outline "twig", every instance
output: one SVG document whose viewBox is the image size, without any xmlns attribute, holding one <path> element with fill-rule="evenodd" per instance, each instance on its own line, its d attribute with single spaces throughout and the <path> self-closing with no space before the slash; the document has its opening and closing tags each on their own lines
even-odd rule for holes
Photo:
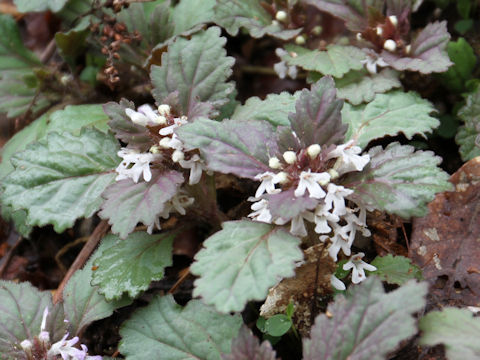
<svg viewBox="0 0 480 360">
<path fill-rule="evenodd" d="M 70 249 L 73 247 L 77 246 L 79 244 L 88 242 L 89 236 L 85 236 L 80 238 L 79 238 L 72 242 L 67 243 L 66 245 L 59 250 L 55 256 L 55 260 L 57 264 L 61 270 L 64 275 L 67 271 L 67 270 L 61 261 L 61 257 Z"/>
<path fill-rule="evenodd" d="M 2 278 L 4 274 L 4 273 L 8 266 L 12 258 L 15 251 L 19 246 L 23 240 L 23 236 L 19 236 L 17 240 L 13 246 L 6 255 L 2 258 L 3 262 L 3 263 L 0 267 L 0 278 Z"/>
<path fill-rule="evenodd" d="M 172 294 L 175 293 L 178 288 L 185 280 L 190 274 L 189 267 L 180 271 L 180 276 L 178 280 L 177 281 L 168 292 L 168 294 Z"/>
<path fill-rule="evenodd" d="M 44 64 L 46 64 L 48 62 L 55 52 L 56 48 L 56 42 L 54 37 L 48 44 L 40 56 L 40 61 Z"/>
<path fill-rule="evenodd" d="M 107 232 L 109 228 L 109 224 L 106 220 L 102 220 L 96 227 L 85 245 L 82 249 L 73 263 L 65 276 L 57 289 L 53 298 L 53 301 L 55 304 L 63 300 L 63 291 L 65 286 L 70 279 L 77 270 L 81 269 L 97 246 L 100 241 Z"/>
</svg>

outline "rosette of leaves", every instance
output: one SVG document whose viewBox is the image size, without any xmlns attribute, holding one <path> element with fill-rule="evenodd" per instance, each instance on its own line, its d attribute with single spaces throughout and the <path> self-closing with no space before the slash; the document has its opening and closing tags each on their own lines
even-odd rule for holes
<svg viewBox="0 0 480 360">
<path fill-rule="evenodd" d="M 357 115 L 347 113 L 342 116 L 342 101 L 337 99 L 333 79 L 324 77 L 312 86 L 311 90 L 304 90 L 297 96 L 293 96 L 288 100 L 295 104 L 295 112 L 288 114 L 288 118 L 280 122 L 277 114 L 262 113 L 263 120 L 258 120 L 253 116 L 234 120 L 224 119 L 221 123 L 203 117 L 197 118 L 194 122 L 177 129 L 176 133 L 189 150 L 198 149 L 209 170 L 258 181 L 258 174 L 278 171 L 270 166 L 270 159 L 274 157 L 281 159 L 284 151 L 296 152 L 297 163 L 284 171 L 293 171 L 290 177 L 298 176 L 302 162 L 326 171 L 333 165 L 328 160 L 328 154 L 338 146 L 351 140 L 364 147 L 372 140 L 388 135 L 403 132 L 408 136 L 430 130 L 439 123 L 428 114 L 433 110 L 430 104 L 413 94 L 382 95 L 385 99 L 375 99 L 371 110 L 364 107 L 356 109 Z M 259 300 L 266 297 L 268 289 L 283 277 L 292 276 L 295 264 L 301 257 L 298 253 L 301 240 L 275 225 L 243 220 L 239 222 L 226 222 L 223 229 L 207 239 L 202 250 L 197 255 L 191 271 L 198 276 L 194 295 L 201 295 L 207 303 L 213 304 L 222 312 L 242 310 L 248 300 Z M 441 159 L 426 151 L 415 151 L 411 146 L 393 143 L 385 148 L 378 146 L 369 150 L 370 163 L 360 171 L 347 173 L 335 179 L 335 184 L 354 190 L 350 198 L 361 207 L 383 211 L 404 217 L 419 216 L 427 212 L 426 204 L 433 199 L 436 192 L 450 189 L 447 174 L 437 167 Z M 286 222 L 317 206 L 317 200 L 306 195 L 300 198 L 293 195 L 294 186 L 276 194 L 262 195 L 265 199 L 276 204 L 270 208 L 272 217 L 280 218 Z M 417 128 L 405 121 L 404 112 L 398 110 L 409 106 L 417 112 Z M 306 148 L 315 144 L 320 145 L 321 151 L 313 166 L 308 158 Z M 265 103 L 282 100 L 282 108 L 287 108 L 285 97 L 266 98 Z M 280 123 L 287 120 L 291 126 L 273 126 L 271 122 Z"/>
</svg>

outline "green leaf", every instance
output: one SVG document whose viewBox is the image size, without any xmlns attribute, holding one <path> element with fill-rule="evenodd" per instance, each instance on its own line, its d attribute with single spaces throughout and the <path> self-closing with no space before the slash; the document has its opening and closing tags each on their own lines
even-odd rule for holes
<svg viewBox="0 0 480 360">
<path fill-rule="evenodd" d="M 214 18 L 214 13 L 213 8 L 216 2 L 215 0 L 204 0 L 200 1 L 196 0 L 181 0 L 174 10 L 173 16 L 173 20 L 175 27 L 175 34 L 179 34 L 190 29 L 199 24 L 204 23 L 212 22 Z"/>
<path fill-rule="evenodd" d="M 265 332 L 272 336 L 282 336 L 288 332 L 292 325 L 292 321 L 289 317 L 283 314 L 277 314 L 265 320 Z"/>
<path fill-rule="evenodd" d="M 270 122 L 273 126 L 289 126 L 290 122 L 288 118 L 289 113 L 295 112 L 295 103 L 300 95 L 300 91 L 292 95 L 286 92 L 283 92 L 279 94 L 270 94 L 263 100 L 257 97 L 251 97 L 242 105 L 237 106 L 232 116 L 231 115 L 232 120 L 262 120 Z"/>
<path fill-rule="evenodd" d="M 17 283 L 0 280 L 0 296 L 1 300 L 0 313 L 1 324 L 0 329 L 0 351 L 2 360 L 27 360 L 27 356 L 21 348 L 20 343 L 24 340 L 28 339 L 32 342 L 34 337 L 39 335 L 41 328 L 41 324 L 44 311 L 48 306 L 49 312 L 45 329 L 49 332 L 51 341 L 55 342 L 61 339 L 65 330 L 65 325 L 63 322 L 63 312 L 61 306 L 53 306 L 50 292 L 46 291 L 39 291 L 29 283 Z"/>
<path fill-rule="evenodd" d="M 28 146 L 26 150 L 13 156 L 11 160 L 16 169 L 3 180 L 4 193 L 1 198 L 3 205 L 12 206 L 14 210 L 23 209 L 27 211 L 27 224 L 32 225 L 40 225 L 53 224 L 55 231 L 61 232 L 72 226 L 77 218 L 92 216 L 98 209 L 102 202 L 100 195 L 113 180 L 115 176 L 114 169 L 120 161 L 116 154 L 119 149 L 118 143 L 113 136 L 91 128 L 84 128 L 78 137 L 68 133 L 60 134 L 52 132 L 46 138 Z"/>
<path fill-rule="evenodd" d="M 466 81 L 472 77 L 472 74 L 476 64 L 477 60 L 473 49 L 465 39 L 460 37 L 457 41 L 451 41 L 448 43 L 447 50 L 451 61 L 455 64 L 449 68 L 446 72 L 440 75 L 443 83 L 448 89 L 457 92 L 463 91 Z"/>
<path fill-rule="evenodd" d="M 148 182 L 143 182 L 135 183 L 132 179 L 128 179 L 117 181 L 108 187 L 103 194 L 105 201 L 99 214 L 101 218 L 108 219 L 112 227 L 112 232 L 119 235 L 123 240 L 135 229 L 136 225 L 140 222 L 147 226 L 153 226 L 154 223 L 165 209 L 165 205 L 177 192 L 180 185 L 184 182 L 184 178 L 182 174 L 172 170 L 163 172 L 152 170 L 152 179 Z"/>
<path fill-rule="evenodd" d="M 75 69 L 75 61 L 76 57 L 85 52 L 87 35 L 89 35 L 89 29 L 77 30 L 72 29 L 67 32 L 57 32 L 55 35 L 55 41 L 61 55 L 69 65 L 73 69 Z"/>
<path fill-rule="evenodd" d="M 422 280 L 423 276 L 420 268 L 412 263 L 410 259 L 402 256 L 393 256 L 390 254 L 382 257 L 378 256 L 370 263 L 378 269 L 373 272 L 369 272 L 369 274 L 377 276 L 384 281 L 390 284 L 402 285 L 412 279 Z"/>
<path fill-rule="evenodd" d="M 351 70 L 360 70 L 364 66 L 360 61 L 365 59 L 365 53 L 357 47 L 332 44 L 326 47 L 326 50 L 310 50 L 297 46 L 288 45 L 284 48 L 290 53 L 282 57 L 282 60 L 286 61 L 288 65 L 297 66 L 309 71 L 315 71 L 325 75 L 330 75 L 338 78 L 342 77 Z M 291 55 L 295 52 L 295 56 Z"/>
<path fill-rule="evenodd" d="M 390 69 L 384 69 L 376 74 L 369 74 L 366 70 L 356 71 L 351 71 L 342 78 L 338 79 L 335 79 L 335 85 L 337 89 L 337 96 L 342 99 L 345 99 L 353 105 L 358 105 L 362 103 L 368 103 L 375 99 L 376 94 L 384 93 L 394 88 L 402 87 L 398 77 L 398 72 Z"/>
<path fill-rule="evenodd" d="M 478 342 L 480 335 L 480 319 L 474 317 L 471 311 L 466 309 L 450 308 L 446 308 L 441 311 L 433 311 L 429 313 L 420 320 L 419 327 L 422 332 L 420 340 L 420 344 L 433 346 L 439 344 L 444 344 L 446 349 L 446 355 L 449 360 L 464 359 L 476 359 L 480 358 L 480 346 Z"/>
<path fill-rule="evenodd" d="M 69 0 L 34 0 L 36 1 L 28 0 L 14 0 L 14 2 L 17 7 L 18 11 L 23 13 L 32 12 L 41 12 L 49 10 L 53 12 L 57 12 L 61 10 Z"/>
<path fill-rule="evenodd" d="M 385 94 L 378 94 L 373 101 L 368 104 L 354 107 L 346 102 L 342 110 L 342 119 L 349 127 L 346 136 L 347 140 L 354 139 L 359 147 L 365 148 L 371 140 L 381 138 L 388 135 L 393 136 L 402 133 L 409 139 L 418 134 L 425 136 L 440 124 L 439 120 L 429 115 L 429 114 L 435 110 L 432 104 L 426 100 L 422 99 L 417 93 L 412 92 L 406 93 L 397 91 Z"/>
<path fill-rule="evenodd" d="M 120 299 L 125 292 L 129 297 L 134 298 L 147 289 L 151 281 L 161 280 L 164 275 L 164 268 L 172 265 L 172 245 L 175 234 L 165 233 L 150 235 L 144 232 L 133 232 L 124 241 L 114 235 L 107 235 L 103 240 L 94 257 L 94 264 L 96 269 L 93 273 L 92 285 L 98 285 L 100 293 L 104 295 L 107 301 Z"/>
<path fill-rule="evenodd" d="M 221 122 L 200 118 L 191 123 L 182 126 L 175 131 L 188 150 L 198 148 L 209 169 L 224 173 L 230 173 L 242 177 L 254 179 L 256 175 L 271 170 L 267 165 L 270 157 L 274 156 L 277 152 L 277 148 L 274 129 L 268 122 L 255 120 L 225 120 Z"/>
<path fill-rule="evenodd" d="M 456 143 L 460 146 L 459 151 L 463 161 L 467 161 L 475 157 L 480 155 L 480 88 L 466 98 L 466 104 L 458 111 L 458 115 L 464 123 L 464 125 L 460 127 L 455 138 Z"/>
<path fill-rule="evenodd" d="M 240 28 L 245 28 L 253 38 L 259 38 L 268 35 L 284 40 L 288 40 L 298 35 L 302 29 L 288 30 L 284 30 L 280 24 L 274 23 L 271 15 L 263 8 L 258 0 L 217 0 L 217 4 L 214 9 L 215 13 L 215 22 L 224 28 L 230 35 L 235 36 L 238 34 Z"/>
<path fill-rule="evenodd" d="M 106 318 L 112 315 L 113 311 L 121 307 L 129 305 L 132 300 L 126 297 L 117 301 L 106 301 L 105 297 L 99 293 L 99 288 L 90 284 L 92 280 L 92 265 L 95 258 L 91 258 L 85 265 L 83 269 L 77 270 L 68 282 L 63 291 L 63 302 L 65 317 L 68 321 L 68 329 L 70 336 L 77 336 L 82 333 L 85 328 L 90 324 L 95 321 Z"/>
<path fill-rule="evenodd" d="M 428 211 L 427 204 L 434 199 L 436 192 L 452 190 L 452 184 L 448 182 L 449 175 L 436 166 L 441 162 L 441 158 L 436 156 L 430 151 L 414 151 L 414 146 L 401 145 L 397 142 L 389 144 L 384 150 L 380 145 L 369 150 L 370 162 L 361 172 L 348 176 L 342 184 L 355 192 L 349 197 L 364 206 L 387 212 L 391 214 L 395 214 L 407 219 L 413 216 L 420 217 L 426 215 Z"/>
<path fill-rule="evenodd" d="M 192 36 L 191 39 L 177 38 L 174 43 L 170 45 L 167 52 L 162 55 L 162 66 L 152 66 L 151 77 L 154 88 L 152 92 L 157 102 L 161 103 L 171 93 L 178 92 L 179 101 L 184 114 L 188 116 L 193 109 L 196 102 L 211 102 L 217 109 L 229 101 L 228 95 L 234 91 L 234 86 L 232 82 L 226 83 L 227 78 L 231 75 L 234 61 L 233 57 L 227 57 L 224 47 L 226 39 L 220 36 L 221 32 L 218 27 L 212 27 L 204 31 L 200 32 Z"/>
<path fill-rule="evenodd" d="M 295 263 L 304 257 L 299 247 L 300 240 L 282 229 L 273 225 L 244 220 L 226 222 L 222 224 L 223 229 L 208 238 L 204 243 L 204 248 L 196 254 L 195 261 L 190 268 L 191 272 L 199 277 L 195 282 L 194 296 L 201 296 L 207 304 L 214 304 L 217 309 L 222 312 L 241 311 L 249 300 L 262 300 L 267 296 L 268 290 L 280 280 L 294 275 Z"/>
<path fill-rule="evenodd" d="M 349 287 L 345 297 L 339 294 L 335 299 L 335 303 L 328 305 L 329 318 L 324 314 L 317 316 L 309 338 L 303 339 L 303 355 L 305 360 L 321 359 L 326 360 L 345 360 L 349 359 L 368 360 L 382 360 L 397 347 L 400 342 L 409 338 L 417 332 L 415 319 L 411 315 L 424 307 L 428 287 L 426 283 L 409 282 L 395 291 L 385 294 L 382 284 L 378 278 L 373 277 L 367 279 L 361 285 Z"/>
<path fill-rule="evenodd" d="M 119 348 L 120 352 L 130 360 L 157 359 L 160 353 L 163 360 L 198 359 L 221 360 L 221 353 L 230 353 L 232 339 L 236 337 L 242 322 L 241 317 L 217 313 L 213 308 L 205 305 L 198 300 L 192 300 L 183 308 L 176 304 L 172 295 L 157 297 L 146 307 L 136 311 L 129 320 L 123 323 L 119 333 L 122 337 Z"/>
</svg>

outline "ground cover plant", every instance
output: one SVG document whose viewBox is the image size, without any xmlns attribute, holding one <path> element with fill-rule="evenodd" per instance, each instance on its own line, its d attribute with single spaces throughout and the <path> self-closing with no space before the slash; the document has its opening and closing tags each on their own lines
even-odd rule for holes
<svg viewBox="0 0 480 360">
<path fill-rule="evenodd" d="M 480 234 L 480 97 L 477 60 L 479 42 L 475 30 L 479 10 L 476 1 L 420 0 L 181 0 L 177 1 L 91 0 L 15 0 L 0 7 L 0 107 L 6 132 L 0 166 L 0 200 L 3 230 L 0 243 L 0 359 L 319 359 L 479 359 L 480 276 L 477 241 Z"/>
</svg>

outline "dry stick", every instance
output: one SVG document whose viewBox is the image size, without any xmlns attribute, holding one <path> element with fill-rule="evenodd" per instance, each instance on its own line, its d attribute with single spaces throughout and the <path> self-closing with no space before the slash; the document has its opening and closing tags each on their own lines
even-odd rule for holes
<svg viewBox="0 0 480 360">
<path fill-rule="evenodd" d="M 56 49 L 56 42 L 54 37 L 48 44 L 46 48 L 45 48 L 40 56 L 40 61 L 44 64 L 46 64 L 51 58 L 54 54 Z"/>
<path fill-rule="evenodd" d="M 5 256 L 3 259 L 4 261 L 2 265 L 0 267 L 0 279 L 3 277 L 4 273 L 8 267 L 9 264 L 16 250 L 19 246 L 23 240 L 23 236 L 19 236 L 17 240 L 13 246 Z"/>
<path fill-rule="evenodd" d="M 63 300 L 63 291 L 65 286 L 69 280 L 77 270 L 81 269 L 97 246 L 100 241 L 107 232 L 109 228 L 109 224 L 106 220 L 102 220 L 96 227 L 85 245 L 80 252 L 68 271 L 55 293 L 53 300 L 54 304 L 55 304 Z"/>
<path fill-rule="evenodd" d="M 180 272 L 181 274 L 178 280 L 177 281 L 168 292 L 168 294 L 174 294 L 178 288 L 186 279 L 190 274 L 189 267 L 184 269 Z"/>
</svg>

